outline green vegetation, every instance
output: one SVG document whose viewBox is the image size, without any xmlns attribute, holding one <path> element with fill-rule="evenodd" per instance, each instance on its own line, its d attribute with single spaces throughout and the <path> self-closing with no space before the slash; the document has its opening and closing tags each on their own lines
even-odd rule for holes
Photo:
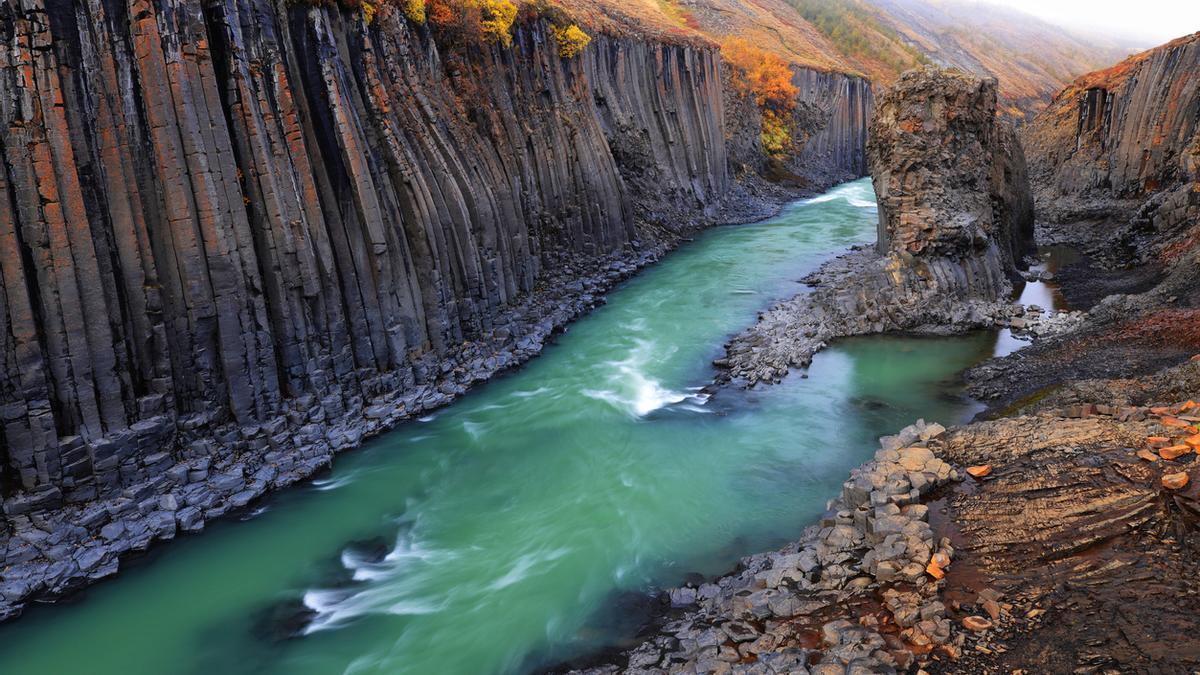
<svg viewBox="0 0 1200 675">
<path fill-rule="evenodd" d="M 855 0 L 787 0 L 802 16 L 819 30 L 844 54 L 853 58 L 875 61 L 897 74 L 914 67 L 928 63 L 927 57 L 915 48 L 905 43 L 898 34 L 882 24 Z"/>
</svg>

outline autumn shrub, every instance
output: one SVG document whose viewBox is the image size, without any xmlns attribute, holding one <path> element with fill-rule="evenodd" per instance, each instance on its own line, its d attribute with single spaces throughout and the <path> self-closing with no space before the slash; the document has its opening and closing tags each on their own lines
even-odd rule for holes
<svg viewBox="0 0 1200 675">
<path fill-rule="evenodd" d="M 451 43 L 461 47 L 482 43 L 493 43 L 508 47 L 512 44 L 512 26 L 519 10 L 511 0 L 429 0 L 427 4 L 427 21 L 445 35 Z"/>
<path fill-rule="evenodd" d="M 735 88 L 744 95 L 753 99 L 761 114 L 762 122 L 762 143 L 764 151 L 773 157 L 780 157 L 786 154 L 792 146 L 793 120 L 799 91 L 792 81 L 793 74 L 789 65 L 782 57 L 758 47 L 743 39 L 734 39 L 722 46 L 724 60 L 732 66 L 732 81 Z"/>
<path fill-rule="evenodd" d="M 479 5 L 481 31 L 485 41 L 501 44 L 506 47 L 510 47 L 512 43 L 512 36 L 511 29 L 517 15 L 517 6 L 510 0 L 468 0 Z"/>
<path fill-rule="evenodd" d="M 577 25 L 572 23 L 564 28 L 551 25 L 550 29 L 558 45 L 558 54 L 565 59 L 569 59 L 579 55 L 590 43 L 592 38 Z"/>
<path fill-rule="evenodd" d="M 427 19 L 427 8 L 425 0 L 399 0 L 400 8 L 403 14 L 407 19 L 416 24 L 421 25 L 425 24 Z"/>
</svg>

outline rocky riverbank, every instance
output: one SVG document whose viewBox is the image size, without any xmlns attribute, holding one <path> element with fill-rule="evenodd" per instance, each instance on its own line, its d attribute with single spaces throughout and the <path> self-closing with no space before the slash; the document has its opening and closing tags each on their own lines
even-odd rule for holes
<svg viewBox="0 0 1200 675">
<path fill-rule="evenodd" d="M 1190 672 L 1200 665 L 1200 642 L 1193 637 L 1197 621 L 1188 608 L 1200 591 L 1195 581 L 1200 507 L 1196 453 L 1200 446 L 1200 407 L 1190 398 L 1200 391 L 1200 355 L 1139 380 L 1079 381 L 1020 416 L 948 429 L 921 421 L 882 441 L 874 460 L 853 471 L 820 523 L 807 529 L 800 540 L 778 551 L 744 558 L 732 575 L 664 592 L 663 602 L 671 607 L 642 644 L 607 664 L 575 672 L 593 675 L 616 672 L 795 673 L 821 674 L 926 672 Z"/>
<path fill-rule="evenodd" d="M 430 381 L 401 392 L 382 387 L 377 395 L 362 399 L 361 410 L 333 416 L 313 400 L 302 398 L 282 418 L 252 427 L 224 426 L 213 432 L 203 425 L 185 426 L 173 433 L 161 431 L 146 443 L 161 442 L 160 450 L 140 459 L 137 467 L 149 477 L 108 498 L 42 512 L 37 501 L 8 502 L 9 533 L 0 586 L 0 620 L 19 614 L 25 602 L 57 598 L 117 572 L 122 558 L 182 534 L 201 532 L 209 521 L 240 510 L 268 492 L 300 482 L 329 467 L 337 453 L 354 448 L 405 421 L 415 419 L 450 403 L 473 387 L 536 356 L 568 324 L 605 302 L 605 293 L 686 240 L 682 235 L 663 239 L 649 248 L 629 248 L 601 259 L 564 257 L 532 292 L 496 316 L 494 329 L 487 337 L 467 342 L 443 360 L 425 359 Z M 772 216 L 798 195 L 796 190 L 747 180 L 711 218 L 712 225 L 755 221 Z M 167 451 L 167 438 L 182 448 L 177 454 Z"/>
</svg>

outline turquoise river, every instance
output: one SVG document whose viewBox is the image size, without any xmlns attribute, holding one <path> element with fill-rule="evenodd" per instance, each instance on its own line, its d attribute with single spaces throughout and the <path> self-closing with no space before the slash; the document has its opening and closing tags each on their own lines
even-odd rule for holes
<svg viewBox="0 0 1200 675">
<path fill-rule="evenodd" d="M 206 531 L 156 548 L 117 575 L 65 603 L 34 608 L 0 630 L 0 674 L 17 675 L 328 673 L 484 674 L 530 672 L 625 640 L 637 624 L 628 615 L 632 597 L 694 576 L 728 572 L 742 555 L 779 546 L 816 520 L 851 468 L 872 456 L 877 438 L 921 417 L 949 424 L 965 421 L 979 408 L 960 394 L 958 372 L 993 353 L 997 338 L 992 333 L 941 339 L 889 336 L 842 341 L 818 356 L 807 375 L 750 391 L 727 389 L 708 401 L 695 393 L 710 380 L 724 341 L 772 303 L 805 288 L 798 280 L 844 248 L 873 241 L 876 213 L 869 180 L 860 180 L 796 204 L 767 222 L 712 229 L 613 291 L 607 305 L 580 320 L 527 366 L 489 382 L 431 417 L 409 423 L 338 459 L 331 473 L 268 498 L 248 515 L 211 524 Z"/>
</svg>

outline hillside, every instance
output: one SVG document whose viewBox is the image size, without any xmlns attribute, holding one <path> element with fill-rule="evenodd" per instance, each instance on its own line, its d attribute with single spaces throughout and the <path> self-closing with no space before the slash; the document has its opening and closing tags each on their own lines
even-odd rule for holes
<svg viewBox="0 0 1200 675">
<path fill-rule="evenodd" d="M 956 68 L 982 76 L 998 78 L 1001 112 L 1012 117 L 1027 118 L 1044 108 L 1054 94 L 1078 76 L 1119 60 L 1129 53 L 1117 40 L 1075 34 L 1023 13 L 969 1 L 921 0 L 602 0 L 595 2 L 554 0 L 583 21 L 602 30 L 633 31 L 726 43 L 732 38 L 743 38 L 801 67 L 866 76 L 877 88 L 892 83 L 902 72 L 927 63 Z"/>
<path fill-rule="evenodd" d="M 1022 13 L 976 2 L 931 0 L 869 0 L 875 17 L 908 44 L 914 46 L 935 63 L 998 78 L 1002 103 L 1010 116 L 1028 116 L 1044 107 L 1052 96 L 1075 77 L 1114 62 L 1127 55 L 1129 51 L 1117 41 L 1089 35 L 1082 36 Z"/>
</svg>

